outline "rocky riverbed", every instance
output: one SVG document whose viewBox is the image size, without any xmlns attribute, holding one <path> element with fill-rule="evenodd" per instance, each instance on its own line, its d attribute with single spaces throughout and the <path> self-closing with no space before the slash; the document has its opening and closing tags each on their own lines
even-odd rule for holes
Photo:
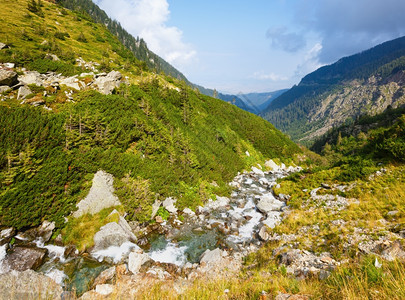
<svg viewBox="0 0 405 300">
<path fill-rule="evenodd" d="M 203 276 L 218 276 L 222 273 L 236 272 L 240 269 L 243 257 L 250 252 L 258 249 L 269 237 L 269 230 L 282 220 L 284 213 L 289 210 L 285 203 L 288 196 L 274 197 L 272 190 L 278 179 L 300 170 L 299 167 L 278 166 L 269 160 L 268 166 L 274 169 L 264 173 L 260 166 L 252 167 L 251 172 L 245 172 L 236 176 L 230 184 L 234 190 L 230 198 L 217 196 L 215 200 L 210 200 L 202 207 L 198 207 L 195 212 L 187 208 L 180 212 L 176 207 L 176 200 L 171 198 L 155 203 L 155 212 L 161 205 L 171 214 L 166 221 L 159 216 L 155 216 L 156 222 L 145 227 L 129 223 L 115 210 L 110 214 L 118 214 L 118 222 L 111 222 L 102 227 L 94 237 L 95 244 L 93 248 L 81 254 L 72 246 L 63 246 L 59 237 L 54 244 L 48 244 L 56 225 L 45 221 L 40 227 L 23 232 L 16 232 L 12 227 L 1 230 L 0 265 L 0 272 L 6 274 L 13 270 L 14 277 L 26 276 L 24 272 L 31 269 L 37 270 L 36 274 L 46 282 L 49 278 L 66 291 L 79 295 L 91 293 L 107 294 L 112 291 L 117 272 L 133 276 L 150 277 L 160 280 L 172 279 L 191 280 Z M 94 177 L 93 184 L 88 196 L 79 203 L 76 214 L 84 213 L 91 209 L 93 214 L 105 207 L 120 204 L 114 193 L 112 176 L 100 170 Z M 97 201 L 101 198 L 106 199 L 104 206 Z M 0 286 L 2 281 L 10 278 L 0 275 Z M 98 203 L 96 207 L 92 205 L 93 201 Z"/>
</svg>

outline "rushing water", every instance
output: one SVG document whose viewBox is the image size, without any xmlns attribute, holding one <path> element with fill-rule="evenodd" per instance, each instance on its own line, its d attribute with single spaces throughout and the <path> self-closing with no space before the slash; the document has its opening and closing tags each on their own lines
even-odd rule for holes
<svg viewBox="0 0 405 300">
<path fill-rule="evenodd" d="M 184 220 L 180 221 L 176 218 L 162 224 L 166 228 L 167 235 L 153 234 L 148 235 L 149 245 L 144 250 L 152 259 L 157 262 L 174 264 L 181 267 L 188 263 L 198 263 L 203 252 L 217 248 L 243 251 L 246 246 L 252 244 L 260 244 L 256 234 L 263 223 L 272 228 L 281 220 L 280 201 L 274 198 L 272 191 L 277 179 L 286 176 L 289 172 L 282 171 L 263 174 L 245 173 L 237 176 L 231 184 L 238 188 L 232 193 L 230 198 L 218 197 L 216 201 L 209 201 L 204 207 L 200 207 L 196 215 L 183 214 Z M 44 248 L 49 251 L 45 262 L 38 271 L 49 277 L 69 290 L 75 290 L 79 296 L 89 289 L 91 283 L 100 273 L 111 265 L 126 261 L 129 253 L 135 249 L 139 249 L 139 245 L 129 242 L 124 243 L 120 246 L 114 246 L 90 253 L 91 257 L 77 256 L 65 258 L 65 247 L 53 245 L 46 245 L 40 240 L 32 241 L 39 248 Z M 274 202 L 274 210 L 264 214 L 256 208 L 257 202 L 266 197 Z M 8 271 L 3 266 L 3 261 L 7 254 L 7 244 L 0 246 L 0 274 Z M 15 236 L 22 242 L 27 242 L 20 236 Z"/>
</svg>

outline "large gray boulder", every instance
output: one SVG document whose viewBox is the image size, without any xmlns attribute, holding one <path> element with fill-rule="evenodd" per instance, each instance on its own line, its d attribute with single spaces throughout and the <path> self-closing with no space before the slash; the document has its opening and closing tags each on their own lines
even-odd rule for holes
<svg viewBox="0 0 405 300">
<path fill-rule="evenodd" d="M 87 213 L 95 214 L 101 211 L 102 209 L 121 205 L 121 204 L 117 196 L 115 196 L 114 191 L 113 183 L 114 179 L 112 175 L 100 170 L 94 175 L 92 186 L 86 198 L 82 200 L 77 204 L 78 210 L 73 213 L 73 216 L 77 218 Z"/>
<path fill-rule="evenodd" d="M 169 197 L 163 201 L 162 205 L 165 209 L 171 213 L 176 213 L 177 211 L 177 207 L 176 209 L 175 204 L 177 201 L 176 199 Z"/>
<path fill-rule="evenodd" d="M 40 73 L 36 71 L 29 71 L 25 73 L 24 74 L 24 75 L 19 76 L 18 79 L 20 82 L 26 85 L 34 84 L 38 86 L 42 86 L 43 84 Z"/>
<path fill-rule="evenodd" d="M 112 246 L 120 246 L 126 242 L 136 242 L 136 237 L 134 240 L 134 235 L 126 230 L 117 223 L 115 222 L 111 222 L 101 227 L 99 231 L 95 234 L 94 239 L 94 247 L 93 252 L 101 250 L 106 249 Z"/>
<path fill-rule="evenodd" d="M 278 211 L 283 207 L 285 206 L 285 203 L 276 199 L 271 193 L 269 193 L 262 196 L 256 206 L 263 213 L 267 214 L 271 212 L 272 211 Z"/>
<path fill-rule="evenodd" d="M 30 269 L 36 269 L 42 264 L 46 254 L 48 250 L 44 249 L 18 246 L 9 251 L 3 263 L 3 268 L 10 270 L 23 271 Z"/>
<path fill-rule="evenodd" d="M 17 98 L 19 100 L 23 100 L 28 96 L 31 94 L 32 94 L 32 92 L 28 86 L 24 85 L 22 86 L 18 89 L 18 93 Z"/>
<path fill-rule="evenodd" d="M 60 82 L 59 81 L 60 85 L 64 85 L 71 88 L 78 90 L 81 90 L 81 85 L 79 80 L 74 76 L 75 77 L 70 77 L 63 79 Z"/>
<path fill-rule="evenodd" d="M 31 270 L 27 270 L 22 272 L 12 271 L 6 274 L 0 275 L 0 299 L 22 299 L 26 300 L 37 299 L 61 299 L 61 295 L 63 291 L 62 287 L 56 283 L 51 278 Z"/>
<path fill-rule="evenodd" d="M 130 270 L 133 274 L 137 274 L 139 271 L 142 265 L 151 259 L 148 254 L 143 253 L 143 251 L 139 249 L 139 250 L 131 252 L 129 255 L 128 266 L 129 272 Z"/>
<path fill-rule="evenodd" d="M 119 87 L 121 83 L 122 74 L 120 72 L 116 71 L 112 71 L 105 76 L 101 76 L 101 74 L 100 73 L 96 79 L 95 78 L 94 84 L 98 87 L 98 91 L 103 94 L 108 95 L 112 93 L 114 89 Z"/>
<path fill-rule="evenodd" d="M 207 249 L 201 256 L 200 260 L 200 264 L 204 264 L 204 263 L 209 265 L 212 264 L 216 264 L 220 262 L 222 260 L 223 254 L 222 250 L 218 248 L 211 250 Z"/>
<path fill-rule="evenodd" d="M 0 86 L 4 86 L 4 85 L 8 86 L 12 86 L 18 83 L 17 77 L 18 79 L 18 74 L 15 72 L 11 70 L 4 69 L 0 69 Z"/>
</svg>

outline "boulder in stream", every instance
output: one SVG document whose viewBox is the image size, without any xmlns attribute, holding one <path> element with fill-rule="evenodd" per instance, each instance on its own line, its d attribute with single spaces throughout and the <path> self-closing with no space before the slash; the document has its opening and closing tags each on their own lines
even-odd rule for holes
<svg viewBox="0 0 405 300">
<path fill-rule="evenodd" d="M 3 267 L 10 270 L 23 271 L 30 269 L 36 269 L 42 264 L 46 254 L 48 250 L 32 247 L 28 247 L 18 246 L 10 250 L 3 262 Z"/>
<path fill-rule="evenodd" d="M 99 231 L 95 234 L 94 239 L 94 247 L 93 252 L 101 250 L 106 249 L 112 246 L 120 246 L 126 242 L 133 242 L 137 241 L 133 239 L 133 234 L 127 231 L 116 222 L 111 222 L 101 227 Z"/>
<path fill-rule="evenodd" d="M 213 250 L 211 250 L 207 249 L 201 256 L 200 260 L 200 264 L 204 264 L 204 263 L 208 265 L 210 264 L 214 264 L 218 263 L 222 260 L 223 252 L 221 249 L 217 248 Z"/>
<path fill-rule="evenodd" d="M 152 259 L 151 258 L 141 250 L 136 250 L 138 251 L 131 252 L 129 255 L 128 268 L 133 274 L 137 274 L 139 271 L 142 265 L 148 261 Z"/>
<path fill-rule="evenodd" d="M 285 207 L 285 203 L 276 199 L 275 198 L 271 193 L 269 193 L 262 196 L 256 206 L 263 213 L 267 214 L 272 211 L 279 211 L 284 205 Z"/>
</svg>

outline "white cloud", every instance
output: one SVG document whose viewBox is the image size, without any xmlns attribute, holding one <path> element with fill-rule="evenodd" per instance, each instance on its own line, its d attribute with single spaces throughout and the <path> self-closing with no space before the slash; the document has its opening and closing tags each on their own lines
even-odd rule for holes
<svg viewBox="0 0 405 300">
<path fill-rule="evenodd" d="M 319 55 L 321 52 L 323 48 L 322 44 L 318 43 L 317 43 L 305 54 L 303 62 L 297 66 L 295 73 L 295 77 L 300 78 L 301 78 L 307 74 L 312 72 L 314 71 L 323 65 L 319 60 Z"/>
<path fill-rule="evenodd" d="M 154 52 L 169 62 L 177 67 L 181 67 L 191 62 L 196 56 L 196 52 L 191 45 L 186 44 L 183 40 L 183 34 L 181 30 L 176 27 L 166 25 L 170 15 L 169 5 L 167 0 L 96 0 L 96 2 L 110 17 L 119 21 L 126 30 L 133 35 L 143 38 L 147 43 L 149 48 Z"/>
<path fill-rule="evenodd" d="M 279 81 L 283 81 L 288 80 L 288 77 L 287 77 L 273 73 L 266 73 L 262 71 L 258 71 L 260 72 L 256 72 L 249 78 L 260 80 L 264 80 Z"/>
</svg>

